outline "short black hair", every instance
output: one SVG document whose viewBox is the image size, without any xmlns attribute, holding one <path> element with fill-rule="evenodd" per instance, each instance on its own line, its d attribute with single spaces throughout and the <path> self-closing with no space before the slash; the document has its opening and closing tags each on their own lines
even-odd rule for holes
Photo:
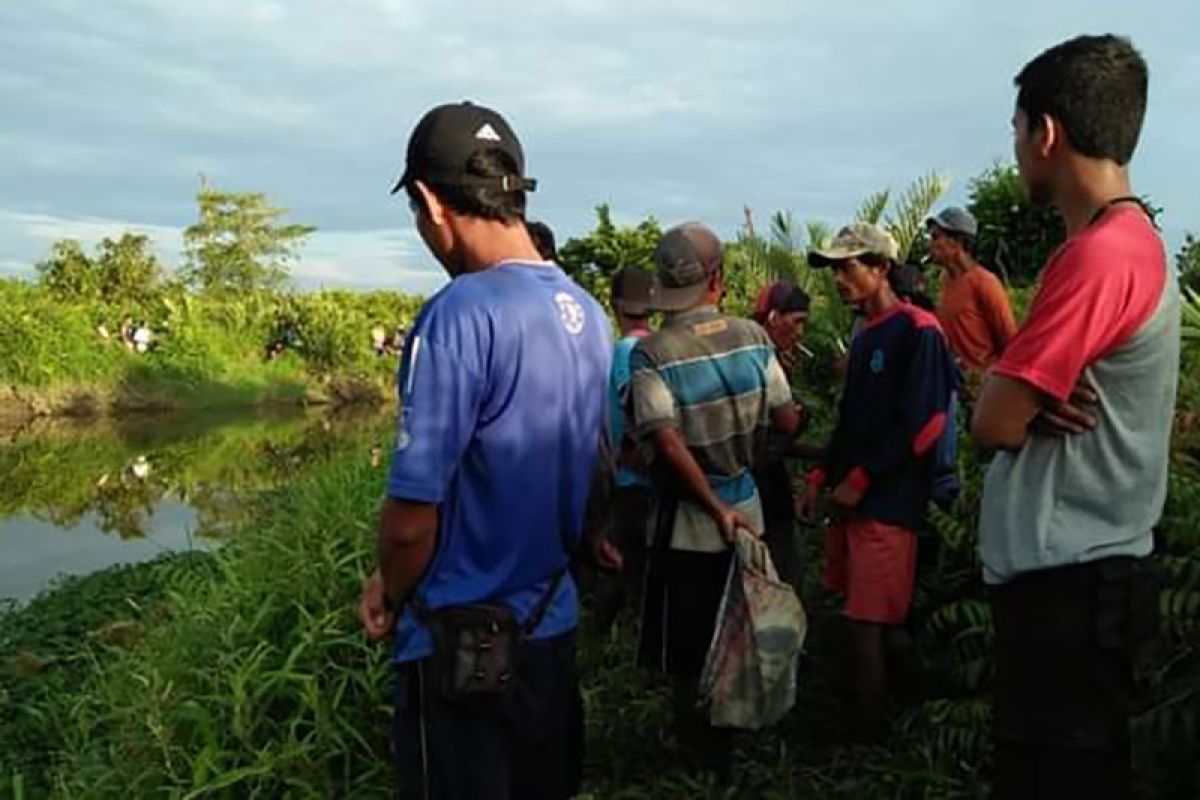
<svg viewBox="0 0 1200 800">
<path fill-rule="evenodd" d="M 1129 164 L 1137 145 L 1147 105 L 1148 69 L 1144 59 L 1128 39 L 1111 35 L 1077 37 L 1047 50 L 1028 63 L 1013 80 L 1018 90 L 1017 106 L 1027 114 L 1031 131 L 1043 114 L 1053 117 L 1062 124 L 1073 148 L 1086 157 L 1111 160 L 1122 166 Z"/>
<path fill-rule="evenodd" d="M 889 283 L 894 293 L 900 298 L 908 301 L 914 305 L 927 311 L 934 311 L 935 305 L 925 292 L 921 290 L 920 286 L 924 276 L 919 266 L 902 262 L 894 264 L 888 275 Z"/>
<path fill-rule="evenodd" d="M 555 235 L 552 230 L 546 223 L 540 221 L 526 222 L 527 230 L 534 245 L 543 259 L 554 262 L 557 258 Z"/>
<path fill-rule="evenodd" d="M 506 191 L 500 188 L 488 187 L 467 187 L 447 185 L 422 179 L 433 193 L 448 207 L 459 214 L 507 223 L 524 222 L 526 207 L 526 193 L 522 190 Z M 510 154 L 500 148 L 488 148 L 476 152 L 466 161 L 465 170 L 467 175 L 491 178 L 509 176 L 520 179 L 521 173 L 518 165 Z M 405 186 L 411 200 L 424 209 L 423 199 L 413 183 L 409 182 Z"/>
</svg>

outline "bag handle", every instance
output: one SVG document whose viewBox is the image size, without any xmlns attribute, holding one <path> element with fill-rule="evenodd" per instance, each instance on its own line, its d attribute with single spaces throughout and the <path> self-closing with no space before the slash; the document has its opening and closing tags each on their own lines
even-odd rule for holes
<svg viewBox="0 0 1200 800">
<path fill-rule="evenodd" d="M 546 591 L 542 595 L 521 629 L 523 638 L 529 638 L 541 623 L 560 587 L 567 570 L 566 565 L 553 574 Z"/>
</svg>

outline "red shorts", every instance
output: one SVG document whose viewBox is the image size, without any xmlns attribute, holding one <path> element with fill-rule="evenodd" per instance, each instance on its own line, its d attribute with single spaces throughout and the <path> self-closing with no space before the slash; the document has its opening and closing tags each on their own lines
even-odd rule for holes
<svg viewBox="0 0 1200 800">
<path fill-rule="evenodd" d="M 825 584 L 827 589 L 844 594 L 846 598 L 843 614 L 851 620 L 892 625 L 902 624 L 906 620 L 913 597 L 916 565 L 917 541 L 915 534 L 907 529 L 868 519 L 857 519 L 835 523 L 826 533 L 826 555 Z"/>
</svg>

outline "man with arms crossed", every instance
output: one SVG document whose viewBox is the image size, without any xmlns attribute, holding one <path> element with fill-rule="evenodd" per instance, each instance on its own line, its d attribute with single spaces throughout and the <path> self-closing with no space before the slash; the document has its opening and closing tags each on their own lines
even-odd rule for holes
<svg viewBox="0 0 1200 800">
<path fill-rule="evenodd" d="M 1017 165 L 1032 199 L 1053 202 L 1067 225 L 1068 240 L 1047 262 L 1027 319 L 985 380 L 971 428 L 979 443 L 999 451 L 987 474 L 981 510 L 981 550 L 985 580 L 992 585 L 996 641 L 996 794 L 1005 798 L 1126 798 L 1132 791 L 1129 727 L 1135 646 L 1153 630 L 1157 597 L 1145 563 L 1166 496 L 1169 443 L 1178 374 L 1180 327 L 1179 289 L 1153 222 L 1131 190 L 1128 171 L 1146 109 L 1148 75 L 1145 61 L 1127 40 L 1111 36 L 1085 36 L 1060 44 L 1032 60 L 1016 78 L 1018 94 L 1013 122 Z"/>
</svg>

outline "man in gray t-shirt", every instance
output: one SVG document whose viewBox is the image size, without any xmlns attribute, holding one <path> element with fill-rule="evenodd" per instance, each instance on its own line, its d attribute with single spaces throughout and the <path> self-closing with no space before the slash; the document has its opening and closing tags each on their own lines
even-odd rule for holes
<svg viewBox="0 0 1200 800">
<path fill-rule="evenodd" d="M 1017 165 L 1032 198 L 1053 201 L 1067 225 L 1068 240 L 1048 261 L 1028 317 L 986 379 L 975 412 L 971 432 L 982 445 L 1000 450 L 988 472 L 982 501 L 980 543 L 985 580 L 992 585 L 996 638 L 996 789 L 998 797 L 1126 797 L 1131 793 L 1129 723 L 1134 650 L 1152 624 L 1155 597 L 1143 561 L 1153 548 L 1152 532 L 1165 502 L 1170 435 L 1178 376 L 1180 303 L 1177 283 L 1152 220 L 1131 191 L 1127 170 L 1140 130 L 1146 99 L 1147 68 L 1128 40 L 1084 36 L 1051 49 L 1027 65 L 1016 80 L 1019 92 L 1014 120 Z"/>
</svg>

